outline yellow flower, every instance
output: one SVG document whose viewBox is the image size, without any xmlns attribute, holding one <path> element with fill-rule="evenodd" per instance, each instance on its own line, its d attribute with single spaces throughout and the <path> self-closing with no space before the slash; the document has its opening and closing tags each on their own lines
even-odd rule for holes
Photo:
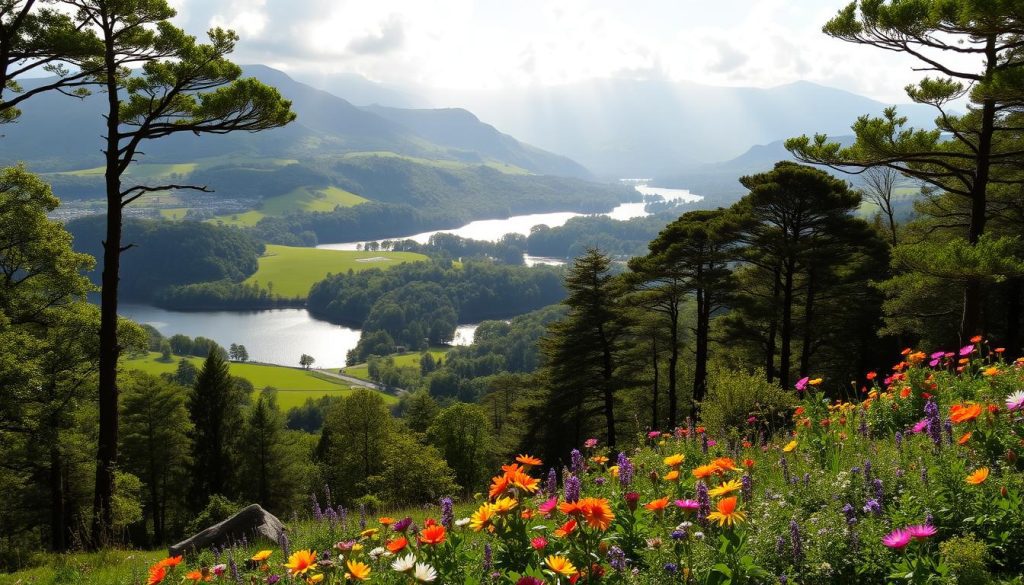
<svg viewBox="0 0 1024 585">
<path fill-rule="evenodd" d="M 684 454 L 674 454 L 663 459 L 665 465 L 673 468 L 678 467 L 684 462 L 685 458 Z"/>
<path fill-rule="evenodd" d="M 993 376 L 998 375 L 1000 371 L 998 367 L 994 366 L 990 366 L 992 367 L 987 368 L 983 371 L 983 375 L 988 376 Z"/>
<path fill-rule="evenodd" d="M 271 555 L 273 551 L 271 550 L 261 550 L 252 556 L 251 561 L 262 562 L 268 559 Z"/>
<path fill-rule="evenodd" d="M 545 564 L 555 573 L 565 576 L 573 575 L 577 570 L 576 568 L 566 557 L 557 555 L 550 555 L 545 560 Z"/>
<path fill-rule="evenodd" d="M 345 577 L 360 581 L 364 581 L 369 577 L 371 569 L 367 564 L 357 561 L 348 560 L 346 563 L 347 572 Z"/>
<path fill-rule="evenodd" d="M 315 551 L 306 549 L 297 551 L 290 556 L 285 566 L 292 575 L 302 575 L 316 567 L 317 556 Z"/>
<path fill-rule="evenodd" d="M 376 528 L 372 528 L 364 530 L 360 533 L 360 537 L 365 538 L 371 538 L 376 535 L 380 530 Z"/>
<path fill-rule="evenodd" d="M 817 378 L 810 380 L 808 383 L 813 386 L 817 386 L 821 384 L 822 384 L 823 380 L 822 378 Z"/>
<path fill-rule="evenodd" d="M 608 471 L 612 478 L 618 478 L 619 474 L 619 465 L 609 466 Z"/>
<path fill-rule="evenodd" d="M 786 452 L 790 452 L 794 450 L 798 445 L 798 442 L 795 440 L 793 440 L 783 447 L 783 451 Z"/>
<path fill-rule="evenodd" d="M 739 490 L 742 488 L 742 483 L 738 480 L 730 480 L 713 489 L 709 490 L 709 495 L 713 497 L 717 497 L 729 494 Z"/>
<path fill-rule="evenodd" d="M 674 469 L 667 473 L 664 477 L 664 481 L 678 481 L 680 476 L 679 471 Z"/>
<path fill-rule="evenodd" d="M 308 577 L 306 581 L 308 585 L 316 585 L 324 580 L 324 574 L 316 574 Z"/>
<path fill-rule="evenodd" d="M 470 525 L 473 530 L 478 532 L 487 527 L 491 526 L 493 521 L 494 511 L 493 506 L 489 503 L 483 503 L 480 508 L 471 515 Z"/>
<path fill-rule="evenodd" d="M 515 499 L 508 497 L 502 497 L 495 501 L 491 506 L 492 511 L 496 514 L 501 515 L 505 514 L 517 507 L 518 503 Z"/>
<path fill-rule="evenodd" d="M 737 498 L 734 496 L 720 500 L 716 507 L 716 511 L 710 513 L 707 517 L 708 520 L 718 522 L 720 526 L 738 524 L 745 520 L 745 514 L 737 510 Z"/>
</svg>

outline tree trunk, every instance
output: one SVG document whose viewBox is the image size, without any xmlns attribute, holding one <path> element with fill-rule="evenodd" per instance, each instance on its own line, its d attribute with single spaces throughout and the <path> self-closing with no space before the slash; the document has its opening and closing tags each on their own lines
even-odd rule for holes
<svg viewBox="0 0 1024 585">
<path fill-rule="evenodd" d="M 670 347 L 668 369 L 668 428 L 676 428 L 678 418 L 677 389 L 678 385 L 677 372 L 680 349 L 678 322 L 679 318 L 678 301 L 673 299 L 670 304 L 670 310 L 668 311 L 670 336 Z"/>
<path fill-rule="evenodd" d="M 815 288 L 815 270 L 813 266 L 808 269 L 808 277 L 803 328 L 803 336 L 800 363 L 800 377 L 809 375 L 812 339 L 813 311 L 816 291 Z"/>
<path fill-rule="evenodd" d="M 656 330 L 652 335 L 652 360 L 653 374 L 651 428 L 653 430 L 658 428 L 659 414 L 658 410 L 659 406 L 659 384 L 660 378 L 658 352 L 657 337 Z"/>
<path fill-rule="evenodd" d="M 603 324 L 598 324 L 598 332 L 602 347 L 602 368 L 604 403 L 604 412 L 606 420 L 607 432 L 607 442 L 609 447 L 615 447 L 616 441 L 614 410 L 613 373 L 612 352 Z"/>
<path fill-rule="evenodd" d="M 693 396 L 695 410 L 699 408 L 699 404 L 703 401 L 706 394 L 709 324 L 710 320 L 710 300 L 708 290 L 699 287 L 696 292 L 697 300 L 697 323 L 695 335 L 695 354 Z"/>
<path fill-rule="evenodd" d="M 776 376 L 775 359 L 775 353 L 778 324 L 776 314 L 781 285 L 779 269 L 775 268 L 773 271 L 773 287 L 772 298 L 770 308 L 772 312 L 769 324 L 765 352 L 765 367 L 767 382 L 773 382 Z"/>
<path fill-rule="evenodd" d="M 784 267 L 785 273 L 782 294 L 782 313 L 780 337 L 780 354 L 779 377 L 780 385 L 784 388 L 788 388 L 790 384 L 791 361 L 792 324 L 793 285 L 794 271 L 793 262 L 789 259 Z"/>
</svg>

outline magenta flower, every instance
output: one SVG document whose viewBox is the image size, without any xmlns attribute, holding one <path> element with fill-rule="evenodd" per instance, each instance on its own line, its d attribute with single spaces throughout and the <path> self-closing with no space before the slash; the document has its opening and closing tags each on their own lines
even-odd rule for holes
<svg viewBox="0 0 1024 585">
<path fill-rule="evenodd" d="M 929 524 L 924 524 L 920 525 L 915 525 L 907 526 L 905 530 L 914 540 L 922 540 L 935 535 L 937 531 L 936 527 Z"/>
<path fill-rule="evenodd" d="M 647 435 L 648 439 L 654 439 L 659 438 L 661 434 L 660 431 L 649 431 Z"/>
<path fill-rule="evenodd" d="M 934 358 L 929 362 L 929 366 L 934 367 L 938 366 L 940 362 L 940 358 Z"/>
<path fill-rule="evenodd" d="M 896 529 L 891 532 L 882 539 L 884 545 L 890 548 L 901 549 L 907 546 L 913 539 L 913 537 L 909 531 L 905 529 Z"/>
<path fill-rule="evenodd" d="M 1021 409 L 1024 405 L 1024 390 L 1019 390 L 1008 396 L 1005 401 L 1007 410 L 1012 412 Z"/>
<path fill-rule="evenodd" d="M 584 446 L 587 448 L 593 448 L 597 446 L 599 441 L 595 438 L 589 438 L 584 442 Z"/>
<path fill-rule="evenodd" d="M 795 382 L 795 387 L 797 391 L 801 392 L 805 390 L 810 380 L 810 377 L 804 377 Z"/>
<path fill-rule="evenodd" d="M 689 511 L 697 510 L 700 504 L 696 500 L 688 499 L 678 499 L 674 501 L 674 505 L 681 509 Z"/>
<path fill-rule="evenodd" d="M 926 418 L 915 424 L 912 428 L 912 433 L 920 433 L 924 431 L 928 426 L 929 420 Z"/>
<path fill-rule="evenodd" d="M 938 351 L 931 354 L 930 357 L 933 360 L 937 360 L 942 358 L 947 354 L 943 351 Z"/>
<path fill-rule="evenodd" d="M 974 352 L 975 347 L 973 344 L 969 344 L 959 349 L 959 356 L 964 357 L 969 355 Z"/>
<path fill-rule="evenodd" d="M 552 497 L 537 507 L 538 512 L 547 515 L 551 513 L 557 507 L 558 501 L 557 495 L 556 497 Z"/>
</svg>

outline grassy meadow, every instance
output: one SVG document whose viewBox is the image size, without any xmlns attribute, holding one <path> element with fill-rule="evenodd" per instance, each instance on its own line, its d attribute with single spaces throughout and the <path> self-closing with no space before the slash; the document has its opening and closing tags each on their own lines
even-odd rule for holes
<svg viewBox="0 0 1024 585">
<path fill-rule="evenodd" d="M 242 213 L 220 216 L 211 220 L 229 225 L 244 227 L 249 227 L 253 226 L 266 216 L 280 217 L 289 213 L 300 212 L 326 212 L 331 211 L 338 207 L 349 207 L 366 202 L 366 198 L 333 186 L 323 188 L 299 187 L 289 192 L 264 199 L 259 208 Z"/>
<path fill-rule="evenodd" d="M 390 252 L 344 251 L 274 245 L 267 245 L 265 255 L 259 259 L 259 267 L 256 273 L 249 277 L 245 282 L 266 287 L 272 282 L 274 293 L 286 297 L 305 297 L 314 283 L 324 279 L 329 274 L 345 273 L 350 270 L 359 271 L 374 268 L 386 268 L 400 263 L 427 260 L 426 256 L 410 252 Z"/>
<path fill-rule="evenodd" d="M 278 403 L 281 409 L 285 411 L 293 407 L 301 406 L 307 398 L 315 399 L 326 395 L 343 396 L 350 394 L 354 389 L 342 381 L 317 372 L 275 365 L 231 362 L 229 367 L 231 374 L 249 380 L 257 390 L 270 386 L 278 389 Z M 151 352 L 145 356 L 126 358 L 122 360 L 122 367 L 141 371 L 155 375 L 175 372 L 180 356 L 174 356 L 170 362 L 161 361 L 159 352 Z M 187 357 L 198 368 L 202 366 L 203 358 Z M 397 399 L 388 395 L 383 395 L 386 402 L 393 403 Z"/>
<path fill-rule="evenodd" d="M 410 353 L 398 354 L 392 356 L 397 367 L 410 366 L 419 367 L 421 352 L 408 352 Z M 365 380 L 370 380 L 368 372 L 368 365 L 364 363 L 344 368 L 330 370 Z M 440 347 L 438 348 L 430 348 L 430 352 L 436 360 L 445 356 L 451 349 Z"/>
</svg>

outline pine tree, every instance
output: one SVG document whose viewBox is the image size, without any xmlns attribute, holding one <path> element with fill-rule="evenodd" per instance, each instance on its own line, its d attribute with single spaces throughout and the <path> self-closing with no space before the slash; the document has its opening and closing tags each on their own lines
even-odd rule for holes
<svg viewBox="0 0 1024 585">
<path fill-rule="evenodd" d="M 242 429 L 242 408 L 247 398 L 229 374 L 228 365 L 219 352 L 211 351 L 200 370 L 187 401 L 187 407 L 192 424 L 192 484 L 191 502 L 194 509 L 202 509 L 211 495 L 232 496 L 231 488 L 237 466 L 235 443 Z"/>
</svg>

